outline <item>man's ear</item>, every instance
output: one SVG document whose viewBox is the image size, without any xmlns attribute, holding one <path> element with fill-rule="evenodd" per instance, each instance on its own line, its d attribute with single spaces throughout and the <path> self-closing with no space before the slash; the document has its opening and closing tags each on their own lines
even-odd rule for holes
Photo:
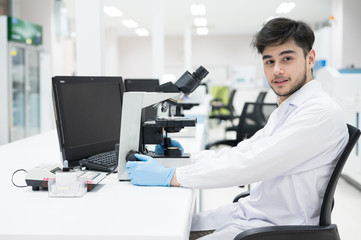
<svg viewBox="0 0 361 240">
<path fill-rule="evenodd" d="M 314 64 L 315 64 L 316 54 L 314 49 L 311 49 L 309 53 L 308 54 L 307 63 L 310 69 L 313 68 Z"/>
</svg>

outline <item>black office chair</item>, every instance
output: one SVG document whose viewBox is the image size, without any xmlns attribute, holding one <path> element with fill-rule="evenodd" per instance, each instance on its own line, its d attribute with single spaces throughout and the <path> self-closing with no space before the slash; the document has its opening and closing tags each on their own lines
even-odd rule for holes
<svg viewBox="0 0 361 240">
<path fill-rule="evenodd" d="M 265 98 L 267 94 L 267 91 L 260 91 L 258 95 L 255 102 L 258 103 L 263 103 Z M 237 131 L 237 126 L 236 126 L 232 125 L 234 126 L 228 127 L 225 129 L 226 132 Z M 248 114 L 248 118 L 253 118 L 254 120 L 254 118 L 251 113 L 249 116 Z"/>
<path fill-rule="evenodd" d="M 271 113 L 279 106 L 275 103 L 269 103 L 245 102 L 242 112 L 239 118 L 238 125 L 236 129 L 236 139 L 228 139 L 220 140 L 210 143 L 205 146 L 205 149 L 210 149 L 214 147 L 218 147 L 222 145 L 226 145 L 232 147 L 236 146 L 239 142 L 243 140 L 251 137 L 259 130 L 264 127 Z"/>
<path fill-rule="evenodd" d="M 331 214 L 334 203 L 334 193 L 342 170 L 352 150 L 360 136 L 360 130 L 348 124 L 347 124 L 349 135 L 348 143 L 345 148 L 336 165 L 326 189 L 321 208 L 319 223 L 319 225 L 313 226 L 301 225 L 297 225 L 262 227 L 247 230 L 237 235 L 233 240 L 290 240 L 288 239 L 297 240 L 307 240 L 311 239 L 324 240 L 340 240 L 340 238 L 336 224 L 331 224 Z M 238 202 L 238 199 L 249 195 L 249 193 L 241 193 L 234 198 L 233 202 Z"/>
<path fill-rule="evenodd" d="M 237 118 L 239 116 L 237 116 L 233 105 L 233 101 L 237 90 L 233 89 L 230 94 L 229 97 L 227 104 L 224 104 L 223 101 L 217 100 L 215 100 L 211 101 L 211 113 L 209 117 L 211 119 L 216 119 L 220 121 L 230 121 L 232 125 L 234 125 L 233 120 Z"/>
</svg>

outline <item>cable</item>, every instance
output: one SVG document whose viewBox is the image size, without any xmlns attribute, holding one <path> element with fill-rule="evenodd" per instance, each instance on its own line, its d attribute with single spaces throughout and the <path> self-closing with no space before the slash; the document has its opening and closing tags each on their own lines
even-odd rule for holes
<svg viewBox="0 0 361 240">
<path fill-rule="evenodd" d="M 115 144 L 115 159 L 119 160 L 117 159 L 119 159 L 119 144 Z M 107 176 L 114 173 L 117 169 L 118 165 L 118 161 L 117 160 L 116 163 L 113 169 L 109 171 L 106 175 Z"/>
<path fill-rule="evenodd" d="M 113 173 L 117 170 L 118 164 L 116 164 L 113 169 L 106 174 L 106 176 L 107 176 Z"/>
<path fill-rule="evenodd" d="M 29 186 L 27 185 L 18 185 L 14 183 L 14 176 L 17 172 L 22 171 L 26 172 L 26 173 L 28 172 L 24 169 L 19 169 L 15 171 L 12 175 L 11 182 L 12 180 L 13 185 L 20 188 L 27 187 Z"/>
</svg>

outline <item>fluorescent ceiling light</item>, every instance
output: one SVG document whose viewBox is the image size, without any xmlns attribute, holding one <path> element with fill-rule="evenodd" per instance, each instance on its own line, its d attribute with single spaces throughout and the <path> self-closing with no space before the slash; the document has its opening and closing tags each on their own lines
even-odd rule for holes
<svg viewBox="0 0 361 240">
<path fill-rule="evenodd" d="M 202 4 L 194 4 L 192 5 L 191 6 L 191 11 L 192 15 L 197 16 L 201 15 L 205 15 L 206 14 L 206 10 L 204 5 Z"/>
<path fill-rule="evenodd" d="M 208 28 L 204 27 L 200 27 L 196 29 L 197 34 L 200 35 L 208 35 Z"/>
<path fill-rule="evenodd" d="M 123 15 L 121 11 L 115 7 L 113 6 L 104 6 L 104 12 L 108 15 L 112 17 L 121 17 Z"/>
<path fill-rule="evenodd" d="M 144 36 L 149 36 L 149 31 L 143 28 L 139 28 L 135 30 L 136 34 L 143 37 Z"/>
<path fill-rule="evenodd" d="M 138 27 L 138 23 L 131 19 L 125 19 L 127 20 L 123 20 L 122 23 L 122 24 L 128 28 L 136 28 Z"/>
<path fill-rule="evenodd" d="M 283 13 L 288 13 L 292 11 L 296 5 L 294 2 L 284 2 L 279 5 L 279 6 L 276 10 L 276 11 L 278 14 Z"/>
<path fill-rule="evenodd" d="M 197 27 L 203 27 L 207 26 L 207 19 L 202 17 L 198 17 L 194 19 L 194 25 Z"/>
</svg>

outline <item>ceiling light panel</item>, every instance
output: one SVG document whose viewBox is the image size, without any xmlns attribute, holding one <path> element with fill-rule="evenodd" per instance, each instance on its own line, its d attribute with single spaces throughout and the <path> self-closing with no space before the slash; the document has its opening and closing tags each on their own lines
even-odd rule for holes
<svg viewBox="0 0 361 240">
<path fill-rule="evenodd" d="M 117 8 L 113 6 L 104 6 L 104 9 L 103 9 L 106 14 L 112 17 L 121 17 L 123 15 L 121 11 Z"/>
<path fill-rule="evenodd" d="M 295 8 L 296 4 L 293 2 L 284 2 L 279 5 L 279 6 L 276 10 L 277 13 L 279 14 L 283 13 L 286 14 L 290 12 Z"/>
<path fill-rule="evenodd" d="M 125 27 L 130 28 L 136 28 L 138 27 L 138 23 L 135 21 L 131 19 L 125 19 L 127 20 L 122 20 L 122 23 Z"/>
<path fill-rule="evenodd" d="M 142 37 L 149 36 L 149 31 L 143 28 L 139 28 L 135 30 L 136 34 Z"/>
<path fill-rule="evenodd" d="M 194 25 L 197 27 L 203 27 L 207 26 L 207 19 L 203 17 L 198 17 L 194 19 Z"/>
</svg>

